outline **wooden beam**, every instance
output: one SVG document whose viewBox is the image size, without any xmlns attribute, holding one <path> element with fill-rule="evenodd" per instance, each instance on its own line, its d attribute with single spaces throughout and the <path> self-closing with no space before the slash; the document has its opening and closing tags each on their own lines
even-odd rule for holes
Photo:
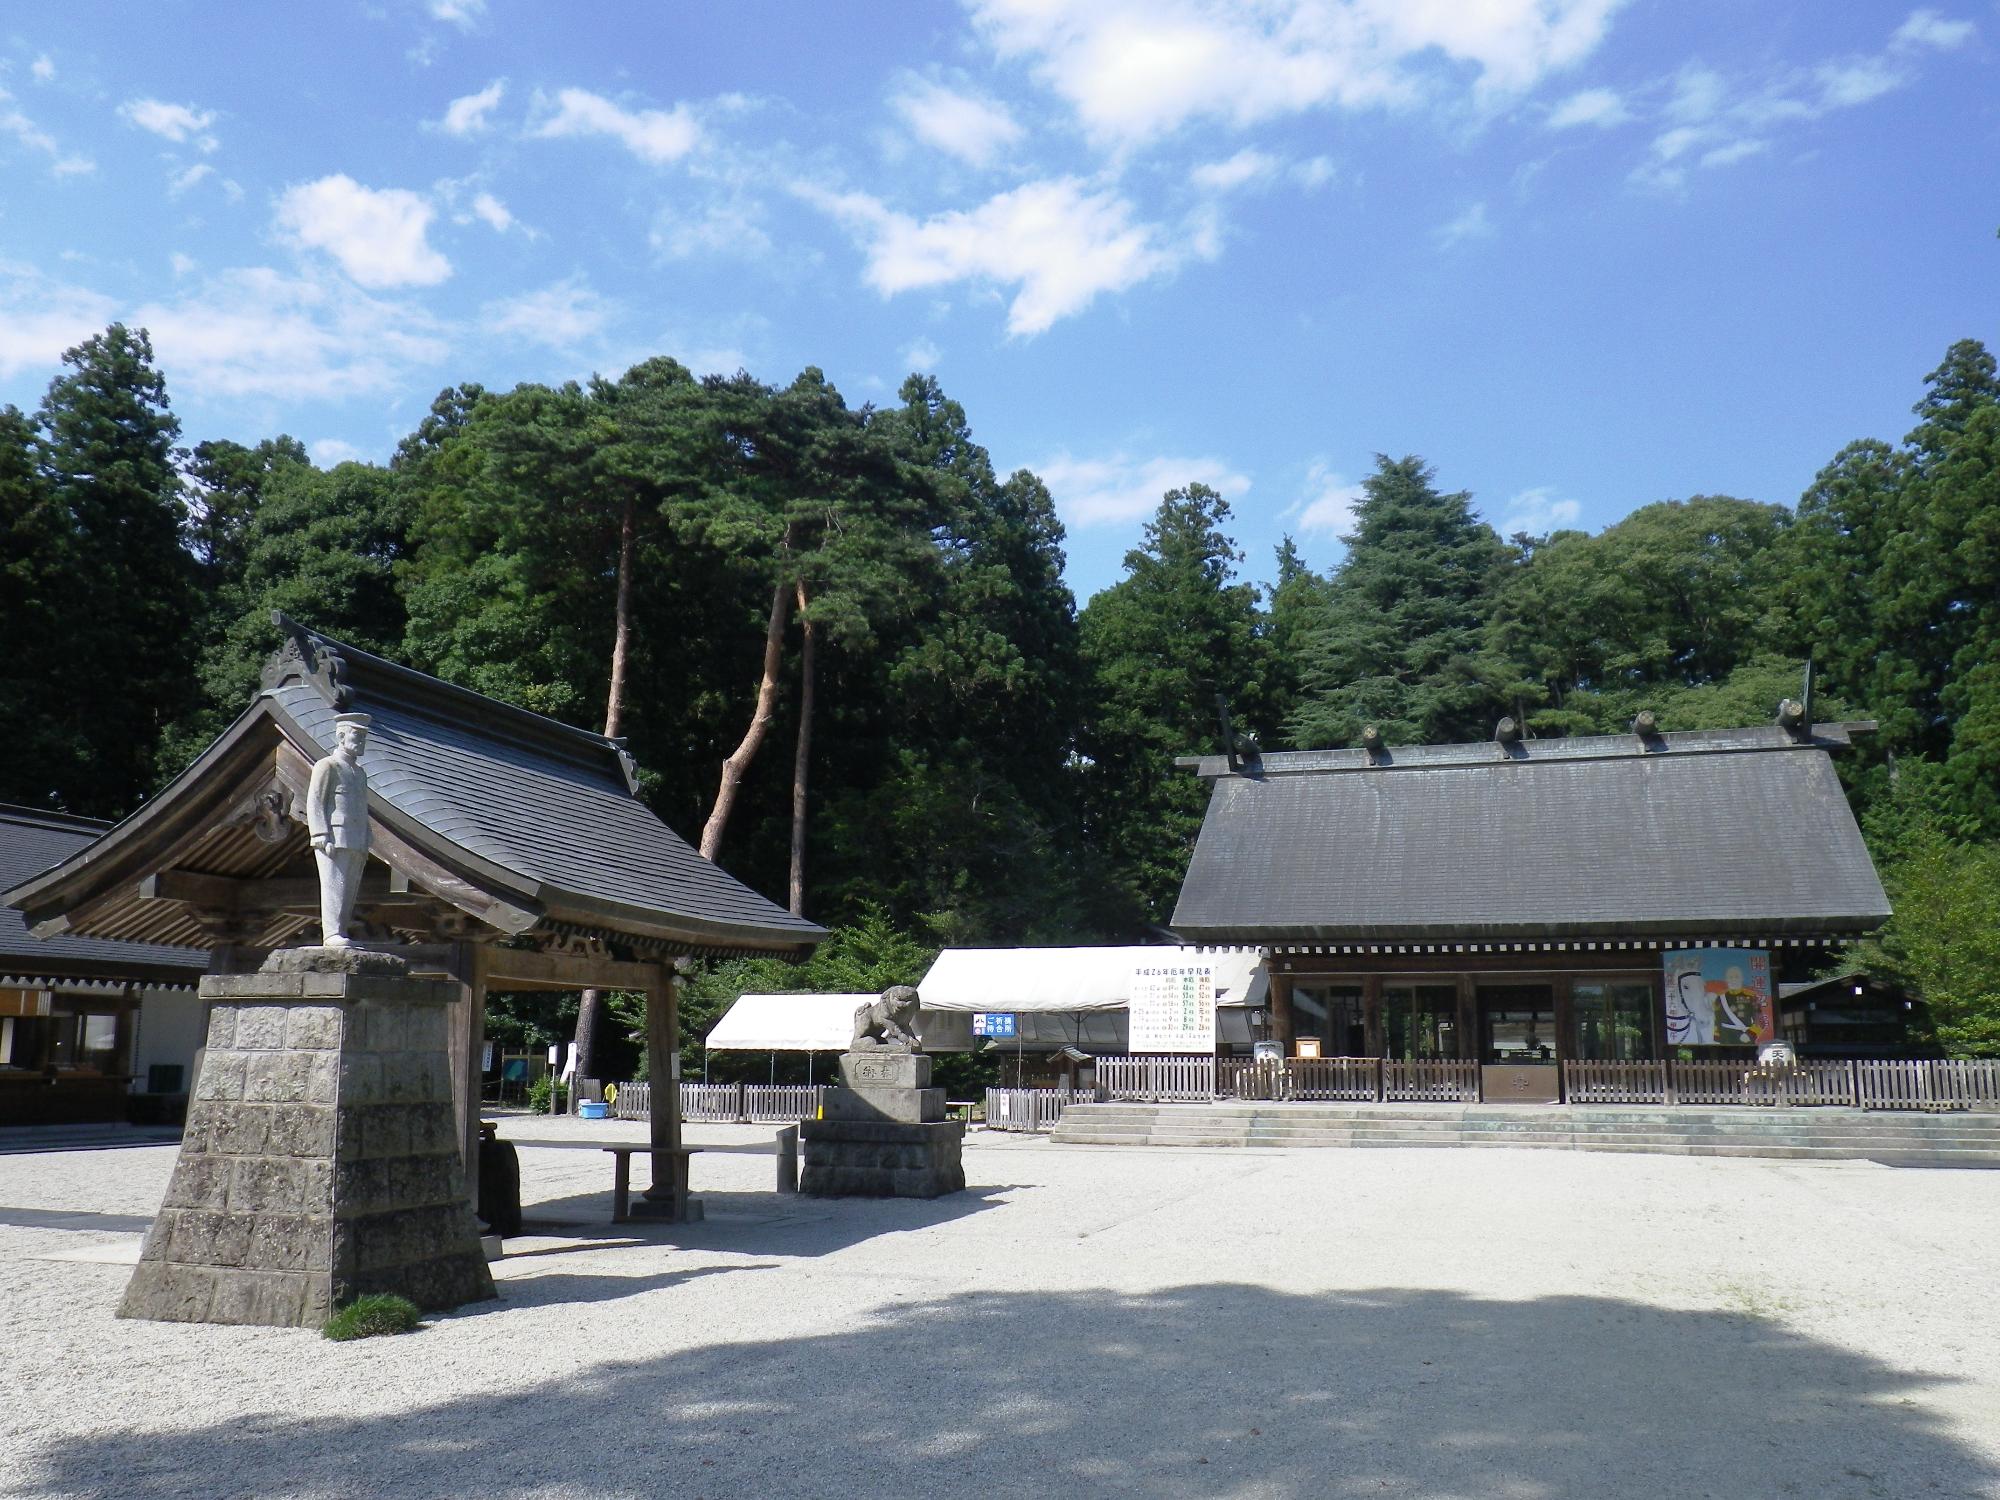
<svg viewBox="0 0 2000 1500">
<path fill-rule="evenodd" d="M 637 1216 L 679 1222 L 701 1217 L 699 1205 L 691 1205 L 689 1193 L 689 1160 L 683 1151 L 680 1100 L 679 1019 L 679 977 L 670 964 L 651 965 L 655 977 L 645 990 L 646 1039 L 651 1101 L 649 1130 L 653 1176 Z"/>
<path fill-rule="evenodd" d="M 288 911 L 318 912 L 320 898 L 318 877 L 236 877 L 170 868 L 142 878 L 136 887 L 141 900 L 183 902 L 198 908 L 246 913 Z M 387 868 L 366 870 L 357 901 L 373 905 L 425 905 L 434 900 L 428 893 L 412 890 L 408 878 Z"/>
<path fill-rule="evenodd" d="M 1290 1057 L 1295 1053 L 1295 1024 L 1293 1004 L 1293 981 L 1290 975 L 1273 972 L 1268 977 L 1272 1037 L 1280 1046 L 1281 1056 Z"/>
<path fill-rule="evenodd" d="M 485 955 L 485 977 L 488 988 L 505 989 L 509 987 L 575 990 L 594 988 L 647 992 L 659 982 L 659 964 L 630 962 L 595 955 L 524 950 L 494 946 Z"/>
</svg>

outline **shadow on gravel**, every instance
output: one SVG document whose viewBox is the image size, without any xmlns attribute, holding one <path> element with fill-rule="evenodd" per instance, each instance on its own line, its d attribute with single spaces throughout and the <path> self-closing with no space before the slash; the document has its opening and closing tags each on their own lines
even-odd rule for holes
<svg viewBox="0 0 2000 1500">
<path fill-rule="evenodd" d="M 550 1272 L 537 1275 L 503 1277 L 496 1282 L 502 1305 L 511 1308 L 610 1301 L 680 1285 L 710 1275 L 781 1269 L 781 1262 L 765 1262 L 704 1268 L 636 1276 L 593 1275 L 568 1272 Z M 479 1315 L 495 1309 L 491 1304 L 476 1304 L 465 1309 L 460 1315 Z"/>
<path fill-rule="evenodd" d="M 47 1228 L 97 1232 L 141 1233 L 150 1228 L 154 1216 L 105 1213 L 96 1211 L 37 1209 L 0 1206 L 0 1227 L 29 1228 Z"/>
<path fill-rule="evenodd" d="M 612 1225 L 610 1191 L 535 1201 L 524 1205 L 528 1233 L 538 1237 L 570 1237 L 580 1251 L 605 1238 L 747 1254 L 768 1253 L 794 1257 L 827 1255 L 881 1235 L 937 1226 L 998 1206 L 1003 1195 L 1017 1190 L 1016 1185 L 983 1185 L 930 1200 L 898 1199 L 826 1199 L 769 1192 L 715 1192 L 696 1188 L 708 1218 L 685 1225 L 638 1220 Z"/>
<path fill-rule="evenodd" d="M 1508 1496 L 1544 1499 L 1987 1496 L 2000 1484 L 2000 1468 L 1953 1436 L 1918 1403 L 1935 1382 L 1751 1317 L 1572 1296 L 1498 1302 L 1427 1290 L 1298 1296 L 1230 1283 L 1145 1295 L 969 1292 L 898 1307 L 837 1333 L 743 1344 L 717 1326 L 713 1345 L 670 1356 L 595 1364 L 502 1397 L 445 1397 L 380 1418 L 338 1415 L 68 1437 L 20 1457 L 11 1492 L 33 1500 L 75 1496 L 236 1497 L 386 1495 L 512 1500 L 533 1496 L 1012 1496 L 1125 1492 L 1165 1497 Z M 426 1367 L 427 1349 L 393 1340 L 370 1357 Z"/>
</svg>

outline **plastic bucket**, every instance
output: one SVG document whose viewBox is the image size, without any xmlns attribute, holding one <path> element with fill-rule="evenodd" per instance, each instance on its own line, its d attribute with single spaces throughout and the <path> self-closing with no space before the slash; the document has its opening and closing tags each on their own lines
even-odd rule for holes
<svg viewBox="0 0 2000 1500">
<path fill-rule="evenodd" d="M 602 1120 L 608 1118 L 608 1105 L 600 1101 L 584 1101 L 579 1104 L 578 1111 L 580 1117 L 587 1120 Z"/>
</svg>

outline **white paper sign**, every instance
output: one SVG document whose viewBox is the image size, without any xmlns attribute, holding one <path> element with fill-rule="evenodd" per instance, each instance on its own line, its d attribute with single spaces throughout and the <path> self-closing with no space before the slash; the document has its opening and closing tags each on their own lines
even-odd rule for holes
<svg viewBox="0 0 2000 1500">
<path fill-rule="evenodd" d="M 1135 966 L 1130 992 L 1129 1011 L 1129 1049 L 1131 1053 L 1213 1053 L 1216 1043 L 1216 1006 L 1213 968 L 1204 964 L 1166 963 Z"/>
</svg>

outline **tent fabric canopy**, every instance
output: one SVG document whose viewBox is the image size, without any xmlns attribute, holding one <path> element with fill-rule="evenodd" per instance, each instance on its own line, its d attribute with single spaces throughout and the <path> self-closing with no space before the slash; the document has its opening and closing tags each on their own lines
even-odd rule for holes
<svg viewBox="0 0 2000 1500">
<path fill-rule="evenodd" d="M 1202 963 L 1214 968 L 1218 1006 L 1261 1005 L 1268 984 L 1259 949 L 1156 946 L 943 950 L 918 987 L 925 1010 L 1070 1014 L 1127 1009 L 1133 972 L 1138 967 L 1174 963 Z"/>
<path fill-rule="evenodd" d="M 739 997 L 709 1032 L 705 1044 L 711 1050 L 782 1051 L 845 1051 L 853 1037 L 855 1011 L 879 997 L 872 994 L 787 994 L 746 994 Z"/>
</svg>

